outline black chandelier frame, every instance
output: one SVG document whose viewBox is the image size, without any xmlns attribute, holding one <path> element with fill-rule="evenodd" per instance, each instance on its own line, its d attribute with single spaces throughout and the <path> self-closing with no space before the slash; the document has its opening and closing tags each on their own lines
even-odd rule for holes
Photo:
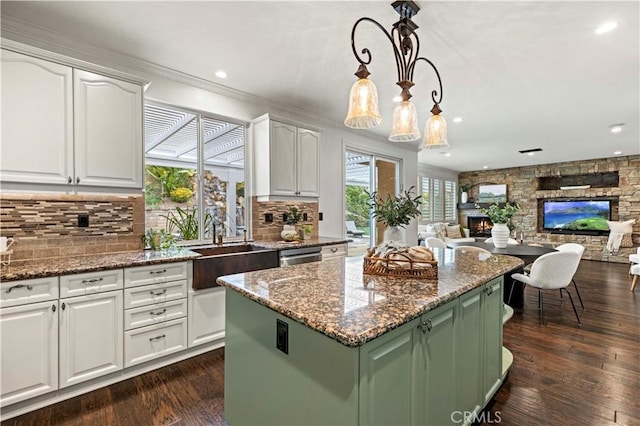
<svg viewBox="0 0 640 426">
<path fill-rule="evenodd" d="M 366 67 L 373 61 L 371 51 L 366 47 L 361 50 L 361 55 L 366 55 L 366 60 L 358 53 L 355 43 L 355 32 L 361 22 L 369 22 L 373 24 L 383 32 L 392 45 L 395 59 L 398 79 L 396 84 L 402 88 L 401 96 L 403 101 L 407 101 L 412 97 L 410 90 L 413 85 L 413 77 L 417 61 L 423 61 L 429 64 L 435 72 L 439 86 L 439 90 L 432 90 L 431 97 L 434 104 L 431 112 L 436 115 L 442 112 L 439 107 L 443 94 L 442 81 L 438 70 L 433 62 L 427 58 L 418 56 L 420 48 L 420 41 L 415 31 L 419 27 L 410 19 L 417 14 L 420 9 L 414 1 L 395 1 L 392 6 L 400 16 L 399 20 L 394 23 L 390 32 L 374 19 L 367 17 L 362 17 L 355 22 L 351 33 L 351 43 L 353 52 L 360 65 L 355 75 L 359 78 L 366 78 L 371 74 Z"/>
</svg>

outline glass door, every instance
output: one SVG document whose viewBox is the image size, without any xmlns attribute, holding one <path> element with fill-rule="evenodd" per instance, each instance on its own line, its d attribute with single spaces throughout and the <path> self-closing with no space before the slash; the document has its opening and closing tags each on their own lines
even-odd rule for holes
<svg viewBox="0 0 640 426">
<path fill-rule="evenodd" d="M 384 231 L 384 225 L 375 221 L 372 217 L 367 194 L 375 190 L 378 196 L 384 198 L 388 195 L 394 196 L 399 191 L 399 161 L 391 159 L 384 158 L 368 153 L 346 150 L 345 155 L 345 230 L 348 241 L 348 256 L 358 256 L 364 254 L 367 248 L 381 243 Z"/>
</svg>

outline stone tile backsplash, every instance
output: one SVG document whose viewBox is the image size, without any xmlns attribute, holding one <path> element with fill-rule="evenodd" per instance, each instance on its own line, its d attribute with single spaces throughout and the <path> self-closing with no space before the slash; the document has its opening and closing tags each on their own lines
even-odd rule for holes
<svg viewBox="0 0 640 426">
<path fill-rule="evenodd" d="M 0 235 L 17 239 L 17 243 L 12 246 L 13 251 L 12 261 L 74 255 L 109 253 L 142 249 L 141 236 L 144 232 L 144 196 L 87 195 L 5 193 L 0 196 Z M 89 227 L 78 227 L 78 214 L 89 214 Z"/>
<path fill-rule="evenodd" d="M 307 213 L 307 220 L 299 222 L 302 224 L 309 224 L 313 226 L 311 237 L 318 238 L 318 202 L 302 202 L 293 200 L 289 201 L 278 201 L 258 202 L 256 197 L 252 197 L 252 225 L 253 239 L 258 240 L 277 241 L 281 240 L 281 232 L 284 226 L 283 215 L 291 207 L 295 207 L 303 213 Z M 273 222 L 267 222 L 265 219 L 265 214 L 273 214 Z"/>
</svg>

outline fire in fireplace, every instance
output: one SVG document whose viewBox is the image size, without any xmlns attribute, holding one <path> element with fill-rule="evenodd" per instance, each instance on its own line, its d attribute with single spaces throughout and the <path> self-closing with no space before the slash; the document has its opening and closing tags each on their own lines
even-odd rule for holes
<svg viewBox="0 0 640 426">
<path fill-rule="evenodd" d="M 469 230 L 470 237 L 491 237 L 491 229 L 493 225 L 490 219 L 486 216 L 467 216 L 467 227 Z"/>
</svg>

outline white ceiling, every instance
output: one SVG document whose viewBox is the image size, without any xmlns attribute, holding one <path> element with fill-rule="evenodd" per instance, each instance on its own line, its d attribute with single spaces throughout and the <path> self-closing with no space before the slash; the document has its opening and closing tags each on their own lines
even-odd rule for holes
<svg viewBox="0 0 640 426">
<path fill-rule="evenodd" d="M 640 1 L 430 2 L 420 1 L 421 11 L 414 19 L 421 44 L 421 54 L 435 63 L 443 80 L 443 115 L 449 122 L 450 157 L 436 151 L 420 151 L 419 162 L 459 171 L 509 167 L 613 156 L 618 149 L 625 155 L 640 154 L 640 64 Z M 187 2 L 61 2 L 1 1 L 2 25 L 20 20 L 41 31 L 53 33 L 189 74 L 328 118 L 340 126 L 346 113 L 348 93 L 358 64 L 351 51 L 350 35 L 353 23 L 363 15 L 377 20 L 387 29 L 398 19 L 389 1 Z M 356 34 L 358 50 L 367 46 L 373 54 L 370 77 L 378 86 L 383 124 L 372 132 L 387 137 L 394 96 L 398 94 L 392 50 L 387 39 L 376 27 L 363 23 Z M 430 91 L 437 88 L 434 72 L 423 63 L 417 64 L 413 93 L 423 127 L 431 109 Z M 608 19 L 618 21 L 618 28 L 611 32 L 596 36 L 594 29 Z M 540 147 L 544 150 L 531 158 L 516 151 Z M 609 133 L 610 124 L 626 123 L 622 133 Z M 213 74 L 223 68 L 229 77 L 222 81 Z M 462 124 L 451 121 L 456 116 L 464 117 Z"/>
</svg>

